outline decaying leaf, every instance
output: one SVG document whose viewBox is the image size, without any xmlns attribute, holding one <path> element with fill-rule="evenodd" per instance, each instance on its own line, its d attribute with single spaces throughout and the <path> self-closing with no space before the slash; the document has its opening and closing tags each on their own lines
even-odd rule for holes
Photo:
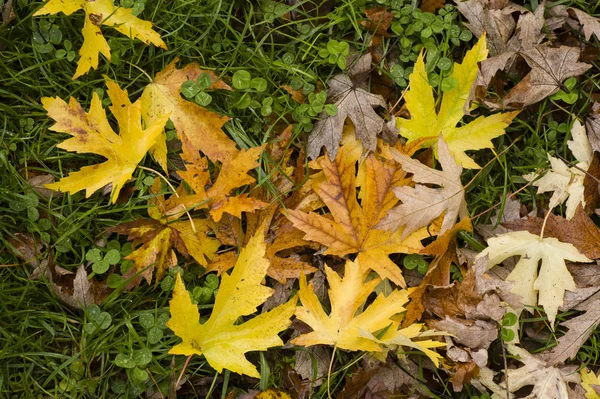
<svg viewBox="0 0 600 399">
<path fill-rule="evenodd" d="M 534 173 L 523 176 L 527 181 L 534 181 L 533 185 L 538 187 L 537 193 L 553 192 L 549 205 L 550 210 L 566 201 L 566 219 L 572 219 L 579 204 L 585 207 L 584 188 L 584 182 L 587 171 L 592 161 L 593 152 L 586 134 L 585 127 L 577 120 L 574 121 L 571 131 L 573 139 L 567 142 L 569 148 L 575 157 L 579 162 L 569 168 L 562 160 L 548 155 L 552 167 L 551 171 L 546 173 L 543 177 L 535 181 L 537 177 Z"/>
<path fill-rule="evenodd" d="M 160 116 L 150 125 L 143 129 L 141 119 L 141 99 L 131 104 L 127 92 L 107 78 L 108 95 L 112 102 L 111 110 L 117 121 L 120 128 L 120 134 L 116 134 L 110 125 L 98 94 L 94 91 L 89 112 L 85 112 L 72 96 L 68 104 L 60 98 L 42 98 L 42 103 L 49 116 L 57 122 L 49 130 L 67 133 L 73 137 L 59 144 L 59 148 L 80 153 L 95 153 L 108 159 L 104 163 L 84 167 L 55 183 L 44 186 L 49 189 L 73 193 L 86 189 L 86 198 L 97 190 L 110 183 L 112 184 L 111 201 L 115 203 L 122 187 L 131 177 L 135 169 L 146 153 L 156 142 L 170 115 Z"/>
<path fill-rule="evenodd" d="M 565 290 L 572 290 L 576 288 L 572 277 L 565 265 L 565 260 L 580 262 L 592 262 L 587 257 L 583 255 L 571 244 L 561 242 L 555 238 L 543 238 L 525 231 L 516 231 L 488 239 L 488 248 L 478 255 L 478 257 L 489 256 L 488 268 L 493 266 L 512 256 L 520 256 L 518 263 L 506 279 L 515 282 L 511 292 L 520 295 L 523 299 L 523 304 L 527 306 L 542 305 L 546 312 L 550 325 L 553 326 L 558 308 L 562 305 Z"/>
<path fill-rule="evenodd" d="M 361 141 L 365 152 L 375 150 L 377 143 L 377 135 L 382 131 L 385 120 L 375 112 L 374 108 L 387 106 L 382 96 L 373 94 L 361 88 L 357 87 L 347 75 L 340 74 L 335 76 L 328 82 L 327 101 L 336 105 L 338 109 L 336 116 L 329 116 L 325 110 L 320 115 L 308 139 L 308 156 L 313 159 L 318 158 L 322 147 L 326 147 L 329 158 L 334 159 L 338 152 L 338 146 L 342 139 L 342 132 L 346 118 L 350 118 L 356 129 L 357 138 Z M 370 69 L 370 63 L 358 61 L 357 65 L 364 65 Z M 359 74 L 360 70 L 354 73 Z"/>
<path fill-rule="evenodd" d="M 324 173 L 313 178 L 313 188 L 326 205 L 331 213 L 331 217 L 323 216 L 313 212 L 307 213 L 297 210 L 288 210 L 288 217 L 293 223 L 295 227 L 305 232 L 305 239 L 318 242 L 328 247 L 325 253 L 340 256 L 357 253 L 357 260 L 362 267 L 374 269 L 382 278 L 389 278 L 397 284 L 405 286 L 400 268 L 388 258 L 391 253 L 414 253 L 423 249 L 420 240 L 430 235 L 423 229 L 416 231 L 404 239 L 402 228 L 391 234 L 374 228 L 399 199 L 392 193 L 392 188 L 406 183 L 405 173 L 392 162 L 380 160 L 375 154 L 370 154 L 364 161 L 365 178 L 360 180 L 360 205 L 357 199 L 357 190 L 356 165 L 357 161 L 356 146 L 350 143 L 341 147 L 334 161 L 330 161 L 328 156 L 321 157 L 319 163 Z"/>
<path fill-rule="evenodd" d="M 196 80 L 201 74 L 209 74 L 212 83 L 210 89 L 232 90 L 228 85 L 221 81 L 213 72 L 203 70 L 195 63 L 189 64 L 181 69 L 176 68 L 177 58 L 156 75 L 155 79 L 144 90 L 141 97 L 142 101 L 142 117 L 148 126 L 163 115 L 169 115 L 180 138 L 185 135 L 195 149 L 199 150 L 214 162 L 219 161 L 223 162 L 236 156 L 237 151 L 235 143 L 225 135 L 221 128 L 228 118 L 217 114 L 181 97 L 180 92 L 181 85 L 189 80 Z M 166 172 L 166 138 L 163 132 L 161 137 L 150 151 L 153 156 Z"/>
<path fill-rule="evenodd" d="M 382 344 L 389 346 L 409 346 L 422 351 L 437 365 L 441 356 L 429 349 L 445 345 L 430 340 L 418 341 L 413 339 L 423 336 L 421 324 L 415 324 L 405 329 L 398 329 L 398 323 L 391 321 L 393 316 L 405 310 L 403 306 L 408 300 L 408 290 L 394 290 L 387 297 L 381 292 L 374 302 L 357 314 L 358 311 L 380 281 L 378 278 L 365 282 L 365 276 L 357 261 L 347 261 L 343 279 L 327 265 L 325 269 L 329 285 L 329 297 L 331 304 L 331 313 L 327 315 L 312 288 L 312 283 L 307 285 L 305 276 L 301 275 L 299 296 L 302 306 L 297 308 L 296 317 L 310 326 L 313 331 L 293 339 L 291 343 L 304 346 L 323 344 L 354 351 L 379 352 L 383 350 Z M 386 334 L 378 340 L 372 333 L 388 327 Z"/>
<path fill-rule="evenodd" d="M 600 231 L 592 219 L 588 216 L 579 204 L 572 219 L 569 220 L 553 214 L 549 214 L 545 224 L 544 235 L 548 237 L 554 237 L 563 242 L 572 244 L 584 255 L 591 259 L 596 259 L 600 258 Z M 544 219 L 530 216 L 525 219 L 521 219 L 510 221 L 501 224 L 511 230 L 526 230 L 533 234 L 540 234 Z"/>
<path fill-rule="evenodd" d="M 409 186 L 393 187 L 394 192 L 403 203 L 389 211 L 376 227 L 383 228 L 387 230 L 395 231 L 404 226 L 402 237 L 406 237 L 419 229 L 428 225 L 436 218 L 445 213 L 439 234 L 443 234 L 455 225 L 457 216 L 465 217 L 467 213 L 466 203 L 464 199 L 464 189 L 460 180 L 462 167 L 457 165 L 441 134 L 438 141 L 438 157 L 443 170 L 441 171 L 428 167 L 404 154 L 392 149 L 393 156 L 402 166 L 405 171 L 413 174 L 412 180 L 418 183 L 414 188 Z M 423 184 L 434 184 L 440 186 L 439 188 L 431 188 Z"/>
<path fill-rule="evenodd" d="M 391 11 L 386 11 L 385 7 L 379 7 L 375 6 L 370 8 L 365 9 L 365 13 L 367 18 L 365 21 L 361 21 L 361 25 L 378 35 L 384 35 L 389 28 L 393 20 L 394 15 Z"/>
<path fill-rule="evenodd" d="M 544 362 L 537 359 L 524 349 L 514 345 L 507 345 L 508 353 L 518 357 L 523 366 L 515 369 L 509 369 L 504 378 L 508 380 L 508 385 L 510 392 L 515 392 L 524 387 L 528 386 L 532 386 L 532 390 L 526 399 L 550 398 L 554 399 L 565 398 L 569 398 L 568 383 L 578 383 L 581 381 L 578 374 L 574 372 L 576 368 L 563 368 L 547 367 Z M 504 381 L 497 385 L 490 378 L 486 380 L 480 378 L 480 381 L 494 392 L 493 399 L 507 398 L 507 395 Z"/>
<path fill-rule="evenodd" d="M 487 117 L 481 116 L 471 122 L 459 127 L 457 125 L 465 114 L 465 108 L 471 89 L 476 79 L 478 70 L 477 63 L 486 59 L 487 54 L 485 34 L 471 50 L 466 53 L 462 64 L 454 64 L 454 68 L 450 78 L 456 82 L 456 86 L 452 89 L 444 92 L 439 110 L 436 110 L 436 104 L 433 94 L 433 90 L 428 81 L 423 54 L 420 55 L 409 78 L 410 84 L 410 90 L 405 94 L 406 106 L 410 113 L 411 119 L 397 118 L 397 125 L 400 130 L 399 134 L 411 141 L 427 137 L 432 138 L 423 145 L 436 148 L 439 135 L 443 137 L 456 161 L 461 167 L 473 169 L 480 167 L 464 152 L 468 150 L 476 150 L 484 148 L 493 148 L 492 139 L 505 133 L 504 129 L 511 123 L 517 112 L 499 113 Z"/>
<path fill-rule="evenodd" d="M 81 9 L 85 11 L 84 25 L 82 30 L 84 41 L 79 53 L 81 55 L 73 80 L 88 72 L 90 68 L 97 69 L 99 54 L 102 53 L 111 62 L 111 56 L 110 48 L 102 33 L 100 27 L 103 25 L 112 27 L 119 32 L 133 39 L 139 39 L 147 44 L 153 44 L 164 49 L 168 49 L 158 33 L 153 30 L 151 22 L 142 20 L 134 16 L 131 9 L 115 6 L 112 0 L 50 0 L 33 15 L 35 16 L 62 13 L 69 15 Z"/>
<path fill-rule="evenodd" d="M 554 366 L 562 363 L 568 359 L 574 358 L 581 347 L 584 344 L 600 323 L 600 299 L 598 295 L 594 295 L 573 308 L 574 310 L 583 311 L 584 313 L 569 320 L 560 323 L 560 326 L 568 328 L 568 331 L 563 336 L 558 339 L 558 344 L 549 351 L 542 352 L 539 356 L 540 359 L 545 361 L 550 366 Z"/>
<path fill-rule="evenodd" d="M 261 285 L 270 263 L 264 258 L 266 249 L 260 234 L 251 239 L 240 255 L 237 263 L 231 274 L 223 274 L 222 279 L 211 315 L 205 323 L 200 324 L 197 305 L 193 305 L 179 273 L 176 282 L 173 298 L 170 302 L 171 318 L 166 324 L 183 341 L 171 349 L 169 353 L 189 356 L 194 354 L 203 355 L 211 366 L 220 373 L 225 368 L 231 371 L 257 378 L 261 377 L 255 366 L 246 359 L 245 353 L 251 351 L 261 351 L 274 346 L 284 345 L 277 333 L 290 326 L 290 318 L 294 313 L 296 302 L 295 298 L 287 303 L 240 324 L 236 321 L 241 317 L 250 315 L 272 294 L 273 289 Z"/>
<path fill-rule="evenodd" d="M 138 285 L 143 277 L 150 285 L 154 273 L 156 277 L 156 282 L 160 281 L 168 269 L 174 267 L 177 263 L 175 250 L 185 257 L 191 257 L 203 266 L 207 266 L 209 260 L 213 257 L 220 245 L 219 240 L 205 235 L 210 229 L 208 221 L 204 219 L 185 219 L 178 220 L 182 214 L 181 209 L 169 209 L 163 195 L 159 195 L 149 200 L 152 206 L 148 212 L 152 219 L 139 219 L 131 222 L 123 223 L 107 230 L 128 236 L 128 240 L 134 240 L 134 244 L 137 248 L 124 259 L 133 260 L 135 266 L 122 276 L 127 279 L 135 276 L 128 285 L 129 288 Z M 157 178 L 150 192 L 155 195 L 161 192 L 161 181 Z"/>
<path fill-rule="evenodd" d="M 446 1 L 444 0 L 422 0 L 420 8 L 423 12 L 427 12 L 434 13 L 439 9 L 443 7 Z"/>
</svg>

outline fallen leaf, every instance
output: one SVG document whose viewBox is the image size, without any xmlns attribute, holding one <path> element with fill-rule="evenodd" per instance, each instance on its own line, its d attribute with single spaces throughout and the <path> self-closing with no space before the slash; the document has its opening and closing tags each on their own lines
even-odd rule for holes
<svg viewBox="0 0 600 399">
<path fill-rule="evenodd" d="M 7 0 L 3 2 L 3 3 L 0 7 L 0 16 L 1 22 L 0 26 L 4 26 L 10 23 L 16 16 L 14 12 L 13 5 L 13 0 Z"/>
<path fill-rule="evenodd" d="M 558 344 L 551 349 L 541 353 L 538 357 L 550 366 L 555 366 L 575 357 L 581 347 L 587 340 L 595 330 L 600 323 L 600 298 L 595 296 L 586 300 L 574 307 L 575 310 L 582 311 L 585 313 L 560 323 L 560 326 L 568 328 L 568 330 L 563 336 L 558 339 Z"/>
<path fill-rule="evenodd" d="M 322 385 L 326 380 L 326 376 L 328 372 L 330 360 L 332 355 L 332 350 L 328 347 L 324 345 L 315 345 L 295 351 L 295 357 L 294 370 L 304 379 L 310 381 L 311 385 L 316 387 Z"/>
<path fill-rule="evenodd" d="M 197 305 L 193 305 L 179 273 L 177 277 L 173 297 L 170 302 L 171 318 L 166 325 L 182 339 L 181 343 L 170 349 L 169 353 L 190 356 L 194 354 L 203 355 L 211 366 L 220 373 L 226 368 L 231 371 L 253 377 L 261 378 L 255 366 L 246 359 L 245 353 L 251 351 L 263 351 L 270 347 L 284 345 L 277 333 L 290 326 L 290 318 L 294 313 L 296 302 L 295 298 L 286 304 L 241 323 L 237 323 L 239 318 L 252 314 L 272 294 L 273 289 L 261 285 L 270 263 L 264 258 L 265 248 L 261 233 L 252 238 L 240 254 L 237 264 L 230 275 L 223 274 L 212 312 L 208 320 L 204 324 L 199 324 L 199 313 Z"/>
<path fill-rule="evenodd" d="M 592 219 L 588 216 L 579 204 L 572 219 L 569 220 L 550 213 L 545 225 L 544 234 L 547 237 L 554 237 L 563 242 L 573 244 L 582 254 L 591 259 L 596 259 L 600 258 L 600 231 Z M 525 230 L 533 234 L 539 235 L 545 219 L 530 216 L 525 219 L 521 219 L 503 223 L 501 224 L 512 231 Z"/>
<path fill-rule="evenodd" d="M 434 13 L 439 9 L 443 7 L 445 3 L 445 0 L 423 0 L 421 4 L 420 8 L 423 12 L 427 12 Z"/>
<path fill-rule="evenodd" d="M 498 338 L 498 322 L 488 322 L 481 320 L 466 320 L 447 316 L 442 320 L 431 320 L 427 323 L 429 326 L 448 333 L 454 337 L 454 341 L 459 343 L 472 350 L 487 349 L 492 342 Z"/>
<path fill-rule="evenodd" d="M 173 217 L 173 209 L 168 208 L 163 195 L 158 195 L 149 201 L 151 206 L 148 211 L 151 220 L 140 219 L 120 224 L 106 230 L 129 236 L 127 240 L 134 240 L 135 250 L 124 258 L 133 261 L 135 266 L 122 276 L 126 278 L 133 278 L 126 288 L 131 288 L 138 285 L 143 277 L 149 285 L 155 273 L 157 283 L 162 279 L 168 269 L 174 267 L 177 263 L 175 249 L 186 258 L 191 257 L 202 266 L 207 266 L 209 260 L 213 258 L 221 243 L 216 239 L 205 234 L 211 229 L 206 219 L 178 220 L 182 213 L 180 212 Z M 151 195 L 161 193 L 161 179 L 155 179 L 155 183 L 150 190 Z"/>
<path fill-rule="evenodd" d="M 392 155 L 402 166 L 405 171 L 413 174 L 412 180 L 418 183 L 415 187 L 404 186 L 392 188 L 396 195 L 402 202 L 402 204 L 390 210 L 376 227 L 396 232 L 401 226 L 405 226 L 402 234 L 403 238 L 423 227 L 427 226 L 436 218 L 445 213 L 439 234 L 443 234 L 455 225 L 457 216 L 465 217 L 467 213 L 466 203 L 464 197 L 464 189 L 460 179 L 462 168 L 455 161 L 451 154 L 448 146 L 440 134 L 437 145 L 439 160 L 443 170 L 441 171 L 428 167 L 404 154 L 392 149 Z M 431 188 L 423 184 L 432 184 L 440 186 L 439 188 Z"/>
<path fill-rule="evenodd" d="M 181 137 L 184 149 L 183 157 L 186 167 L 186 171 L 179 171 L 178 175 L 189 184 L 195 194 L 185 195 L 178 198 L 171 198 L 170 201 L 189 209 L 208 209 L 213 220 L 217 223 L 225 212 L 239 218 L 243 212 L 250 212 L 265 207 L 267 204 L 246 194 L 232 195 L 233 190 L 255 182 L 254 178 L 247 173 L 256 168 L 259 164 L 257 160 L 265 146 L 255 147 L 245 150 L 241 150 L 230 158 L 223 162 L 218 176 L 211 185 L 210 172 L 207 160 L 199 155 L 193 143 L 185 137 Z"/>
<path fill-rule="evenodd" d="M 588 115 L 585 124 L 590 144 L 593 150 L 600 153 L 600 103 L 594 102 L 592 109 Z"/>
<path fill-rule="evenodd" d="M 391 24 L 394 17 L 394 15 L 392 12 L 386 11 L 385 7 L 373 6 L 375 7 L 365 8 L 365 14 L 367 19 L 365 21 L 361 21 L 361 25 L 365 27 L 370 31 L 378 35 L 385 35 Z"/>
<path fill-rule="evenodd" d="M 452 383 L 454 392 L 461 392 L 464 384 L 469 384 L 473 378 L 477 377 L 479 373 L 479 368 L 474 361 L 468 361 L 470 362 L 458 363 L 453 368 L 454 373 L 450 379 L 451 384 Z"/>
<path fill-rule="evenodd" d="M 377 143 L 377 135 L 382 131 L 385 120 L 375 112 L 374 108 L 387 106 L 382 96 L 372 94 L 361 88 L 356 87 L 348 75 L 338 74 L 328 81 L 327 102 L 337 105 L 338 111 L 335 116 L 330 116 L 324 111 L 319 115 L 319 119 L 315 124 L 308 138 L 308 156 L 313 159 L 318 158 L 322 147 L 326 147 L 327 153 L 332 160 L 336 157 L 341 140 L 344 123 L 346 118 L 350 118 L 356 129 L 357 138 L 361 140 L 364 152 L 375 151 Z M 367 64 L 359 62 L 358 66 Z"/>
<path fill-rule="evenodd" d="M 590 399 L 600 399 L 600 395 L 598 387 L 600 386 L 600 378 L 593 372 L 586 368 L 580 370 L 581 384 L 585 391 L 585 398 Z"/>
<path fill-rule="evenodd" d="M 448 145 L 450 152 L 461 167 L 472 169 L 480 168 L 470 157 L 466 155 L 465 151 L 486 148 L 493 148 L 492 139 L 505 133 L 504 129 L 511 123 L 517 112 L 499 113 L 487 117 L 481 116 L 470 122 L 460 127 L 456 126 L 465 114 L 465 107 L 472 87 L 475 82 L 478 71 L 477 63 L 486 59 L 487 54 L 485 34 L 471 50 L 466 53 L 462 64 L 455 64 L 450 78 L 456 80 L 456 86 L 452 89 L 444 92 L 438 113 L 432 89 L 428 81 L 423 54 L 421 53 L 409 78 L 410 89 L 405 95 L 406 107 L 410 113 L 411 119 L 399 118 L 395 119 L 400 130 L 400 135 L 407 138 L 409 143 L 424 137 L 431 138 L 422 145 L 436 149 L 439 136 L 443 136 L 444 140 Z"/>
<path fill-rule="evenodd" d="M 526 399 L 546 398 L 569 398 L 568 391 L 568 383 L 578 383 L 581 381 L 578 374 L 573 372 L 573 368 L 563 368 L 547 367 L 544 362 L 537 359 L 522 348 L 512 345 L 507 345 L 508 352 L 514 356 L 518 356 L 518 361 L 524 364 L 521 367 L 507 370 L 504 378 L 508 381 L 508 385 L 510 392 L 515 392 L 524 387 L 532 386 L 532 389 Z M 495 393 L 494 398 L 503 398 L 507 396 L 505 383 L 501 381 L 499 386 L 494 384 L 490 377 L 487 381 L 480 379 L 480 381 Z"/>
<path fill-rule="evenodd" d="M 581 75 L 589 69 L 591 65 L 579 62 L 580 52 L 579 48 L 563 46 L 554 48 L 542 43 L 519 53 L 531 68 L 530 72 L 512 88 L 502 100 L 503 107 L 514 107 L 521 108 L 535 103 L 558 92 L 567 78 Z"/>
<path fill-rule="evenodd" d="M 585 39 L 589 41 L 592 35 L 595 35 L 600 40 L 600 22 L 597 18 L 593 17 L 581 10 L 570 6 L 567 10 L 571 13 L 575 15 L 579 22 L 581 26 L 582 31 L 584 35 Z"/>
<path fill-rule="evenodd" d="M 326 314 L 321 304 L 313 291 L 312 283 L 308 286 L 305 275 L 301 275 L 299 296 L 302 306 L 297 308 L 296 317 L 310 326 L 313 331 L 293 339 L 292 344 L 303 346 L 309 346 L 321 344 L 354 351 L 365 351 L 374 352 L 383 350 L 380 346 L 371 340 L 361 336 L 359 328 L 371 333 L 392 325 L 391 317 L 405 310 L 403 306 L 408 300 L 408 292 L 404 290 L 394 290 L 387 298 L 382 294 L 378 295 L 374 302 L 357 314 L 359 310 L 381 279 L 377 278 L 364 283 L 365 277 L 357 261 L 346 261 L 344 277 L 340 278 L 336 272 L 325 265 L 325 270 L 330 287 L 328 292 L 331 305 L 330 315 Z"/>
<path fill-rule="evenodd" d="M 383 381 L 376 377 L 378 369 L 372 369 L 367 371 L 360 369 L 358 372 L 353 374 L 352 377 L 346 377 L 346 381 L 343 389 L 337 397 L 337 399 L 360 399 L 364 398 L 375 399 L 387 399 L 393 396 L 393 393 L 388 390 Z"/>
<path fill-rule="evenodd" d="M 552 170 L 548 172 L 541 178 L 536 180 L 537 175 L 533 173 L 523 176 L 526 180 L 533 182 L 534 186 L 538 187 L 537 193 L 554 192 L 550 200 L 549 208 L 552 209 L 566 201 L 566 219 L 572 219 L 579 204 L 586 206 L 584 195 L 584 180 L 588 169 L 592 161 L 593 152 L 586 134 L 585 127 L 576 119 L 572 127 L 571 132 L 573 139 L 567 142 L 568 147 L 579 162 L 569 167 L 560 159 L 548 155 L 551 164 Z"/>
<path fill-rule="evenodd" d="M 229 118 L 217 114 L 181 97 L 180 91 L 181 85 L 189 80 L 196 80 L 201 74 L 208 74 L 212 83 L 209 89 L 233 90 L 210 71 L 202 70 L 197 63 L 191 63 L 180 69 L 176 68 L 177 58 L 156 75 L 155 79 L 144 90 L 141 97 L 142 101 L 142 116 L 146 125 L 150 125 L 162 115 L 169 115 L 179 137 L 185 136 L 196 150 L 200 150 L 204 154 L 213 162 L 219 161 L 224 162 L 236 156 L 237 152 L 235 142 L 228 138 L 221 128 Z M 153 156 L 166 172 L 166 138 L 164 131 L 156 144 L 150 151 Z"/>
<path fill-rule="evenodd" d="M 46 97 L 42 98 L 42 103 L 49 116 L 57 122 L 49 130 L 71 134 L 73 137 L 57 145 L 59 148 L 80 153 L 92 153 L 105 156 L 108 160 L 103 163 L 84 167 L 55 183 L 44 185 L 48 189 L 73 193 L 86 189 L 86 198 L 107 184 L 112 184 L 111 201 L 115 203 L 122 187 L 132 176 L 133 172 L 148 150 L 154 145 L 169 117 L 164 115 L 146 128 L 142 130 L 141 115 L 141 101 L 139 100 L 132 104 L 128 97 L 127 91 L 120 89 L 116 83 L 107 79 L 108 95 L 112 102 L 111 110 L 116 119 L 121 130 L 118 136 L 110 125 L 97 92 L 93 93 L 90 111 L 86 113 L 73 97 L 68 104 L 58 97 L 52 98 Z"/>
<path fill-rule="evenodd" d="M 401 286 L 405 285 L 400 268 L 388 258 L 391 253 L 414 253 L 423 249 L 420 240 L 429 235 L 424 229 L 414 232 L 405 239 L 401 238 L 403 233 L 401 229 L 392 234 L 375 228 L 384 215 L 397 203 L 398 199 L 391 190 L 394 186 L 405 184 L 405 172 L 389 161 L 382 161 L 374 154 L 370 154 L 364 161 L 364 178 L 360 182 L 360 205 L 357 198 L 356 153 L 360 154 L 361 148 L 350 143 L 341 147 L 333 163 L 325 156 L 318 161 L 324 173 L 312 178 L 312 187 L 326 205 L 331 213 L 331 217 L 322 216 L 314 212 L 307 213 L 297 210 L 288 210 L 287 215 L 295 227 L 306 233 L 304 239 L 318 242 L 328 247 L 324 253 L 339 256 L 357 253 L 357 260 L 362 267 L 371 268 L 383 278 L 388 278 Z"/>
<path fill-rule="evenodd" d="M 97 69 L 100 52 L 111 62 L 111 56 L 110 48 L 102 33 L 100 27 L 103 25 L 112 27 L 116 30 L 132 39 L 139 39 L 147 44 L 153 44 L 166 50 L 167 46 L 160 37 L 160 35 L 152 29 L 152 23 L 133 16 L 132 9 L 115 6 L 112 0 L 49 0 L 45 5 L 32 15 L 36 16 L 61 13 L 69 15 L 81 9 L 85 11 L 84 25 L 82 31 L 84 39 L 83 44 L 79 52 L 81 56 L 73 80 L 86 73 L 90 68 Z"/>
<path fill-rule="evenodd" d="M 561 242 L 555 238 L 543 238 L 525 231 L 516 231 L 488 239 L 488 248 L 478 255 L 478 258 L 489 256 L 488 267 L 489 268 L 512 256 L 520 256 L 518 263 L 506 279 L 515 283 L 511 291 L 523 297 L 523 304 L 527 306 L 527 310 L 532 311 L 531 307 L 541 304 L 546 312 L 550 326 L 553 326 L 558 308 L 562 305 L 565 290 L 572 290 L 576 288 L 572 277 L 565 265 L 565 260 L 584 262 L 592 261 L 583 255 L 571 244 Z M 541 261 L 541 266 L 538 274 L 538 268 Z"/>
</svg>

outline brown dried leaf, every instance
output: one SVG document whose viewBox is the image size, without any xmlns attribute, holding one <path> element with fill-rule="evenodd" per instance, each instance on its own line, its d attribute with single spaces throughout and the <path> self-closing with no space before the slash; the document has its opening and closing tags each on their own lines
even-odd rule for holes
<svg viewBox="0 0 600 399">
<path fill-rule="evenodd" d="M 423 0 L 421 4 L 420 8 L 423 12 L 427 12 L 434 13 L 439 9 L 443 7 L 446 1 L 444 0 Z"/>
<path fill-rule="evenodd" d="M 454 341 L 474 350 L 483 349 L 487 349 L 492 341 L 498 338 L 498 324 L 495 322 L 486 322 L 482 320 L 468 320 L 453 318 L 447 316 L 442 320 L 429 320 L 427 323 L 429 327 L 448 332 L 454 336 Z"/>
<path fill-rule="evenodd" d="M 544 232 L 544 237 L 556 237 L 559 241 L 573 244 L 581 253 L 591 259 L 596 259 L 600 258 L 600 230 L 586 213 L 579 204 L 572 221 L 553 214 L 549 215 Z M 503 226 L 513 231 L 522 230 L 526 230 L 533 234 L 539 235 L 543 224 L 543 219 L 536 217 L 528 217 L 527 219 L 523 219 L 502 223 Z"/>
<path fill-rule="evenodd" d="M 503 107 L 524 107 L 535 103 L 557 92 L 560 88 L 563 81 L 570 77 L 579 76 L 589 69 L 591 65 L 579 62 L 580 52 L 579 48 L 573 47 L 561 46 L 557 48 L 553 48 L 546 45 L 538 45 L 519 53 L 532 69 L 502 100 Z"/>
<path fill-rule="evenodd" d="M 363 21 L 361 21 L 361 25 L 368 29 L 372 32 L 378 35 L 385 35 L 390 26 L 394 16 L 393 12 L 386 11 L 385 7 L 374 6 L 369 8 L 365 9 L 365 12 L 367 19 Z"/>
<path fill-rule="evenodd" d="M 578 20 L 582 28 L 583 33 L 585 38 L 589 41 L 593 33 L 600 40 L 600 19 L 593 17 L 581 10 L 573 7 L 570 7 L 567 9 L 570 14 L 574 14 Z"/>
<path fill-rule="evenodd" d="M 586 119 L 586 130 L 588 134 L 588 138 L 591 146 L 594 151 L 600 152 L 600 103 L 595 102 L 592 107 L 591 111 Z"/>
<path fill-rule="evenodd" d="M 580 348 L 594 331 L 596 327 L 600 324 L 600 297 L 596 295 L 574 307 L 575 310 L 583 311 L 584 313 L 569 320 L 560 323 L 561 326 L 568 328 L 567 333 L 558 339 L 558 345 L 548 351 L 541 353 L 538 357 L 546 362 L 548 366 L 554 366 L 562 363 L 568 359 L 572 359 L 576 355 Z"/>
<path fill-rule="evenodd" d="M 308 139 L 308 156 L 313 159 L 318 158 L 322 147 L 326 148 L 329 157 L 333 160 L 338 152 L 338 146 L 342 139 L 342 131 L 346 118 L 350 118 L 356 128 L 357 138 L 362 141 L 364 152 L 375 151 L 377 143 L 377 136 L 382 130 L 385 122 L 383 118 L 376 113 L 374 108 L 381 107 L 387 107 L 383 97 L 369 93 L 363 89 L 356 87 L 348 75 L 340 74 L 335 76 L 328 82 L 327 101 L 337 105 L 338 113 L 334 116 L 329 116 L 324 110 L 320 115 Z M 360 62 L 356 65 L 367 65 Z"/>
</svg>

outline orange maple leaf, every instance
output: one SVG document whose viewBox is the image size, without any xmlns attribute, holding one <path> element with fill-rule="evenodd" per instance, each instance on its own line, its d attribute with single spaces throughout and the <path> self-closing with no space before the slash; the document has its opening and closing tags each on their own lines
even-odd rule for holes
<svg viewBox="0 0 600 399">
<path fill-rule="evenodd" d="M 409 182 L 404 172 L 395 161 L 380 160 L 374 153 L 370 154 L 359 167 L 359 178 L 356 177 L 356 166 L 358 150 L 354 141 L 350 141 L 340 148 L 334 162 L 330 161 L 328 156 L 322 157 L 319 162 L 322 172 L 311 178 L 313 188 L 332 214 L 323 216 L 313 212 L 307 213 L 297 210 L 288 210 L 288 217 L 295 227 L 305 232 L 305 239 L 315 241 L 327 246 L 326 254 L 341 256 L 355 253 L 362 268 L 375 270 L 382 278 L 387 278 L 404 287 L 405 282 L 399 267 L 388 258 L 391 253 L 416 253 L 422 249 L 421 239 L 430 235 L 424 227 L 402 240 L 402 228 L 392 233 L 373 228 L 398 201 L 391 188 L 404 185 Z M 359 196 L 361 200 L 360 205 L 357 198 L 357 184 L 360 189 Z"/>
<path fill-rule="evenodd" d="M 255 147 L 246 150 L 241 150 L 223 162 L 218 176 L 212 185 L 210 175 L 208 161 L 205 157 L 200 156 L 194 144 L 186 137 L 182 135 L 183 152 L 182 157 L 186 165 L 186 170 L 177 172 L 180 177 L 188 183 L 194 192 L 194 194 L 169 199 L 173 207 L 177 204 L 190 209 L 208 209 L 213 220 L 218 222 L 224 213 L 228 213 L 239 218 L 243 212 L 251 212 L 269 205 L 246 194 L 232 195 L 233 190 L 254 183 L 255 179 L 247 173 L 259 166 L 258 159 L 265 146 Z"/>
</svg>

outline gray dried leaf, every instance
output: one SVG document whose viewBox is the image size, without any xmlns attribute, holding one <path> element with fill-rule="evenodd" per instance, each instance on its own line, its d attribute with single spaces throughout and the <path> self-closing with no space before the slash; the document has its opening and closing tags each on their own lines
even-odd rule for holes
<svg viewBox="0 0 600 399">
<path fill-rule="evenodd" d="M 433 320 L 428 322 L 428 325 L 441 331 L 446 331 L 454 336 L 454 341 L 474 350 L 483 349 L 487 349 L 492 341 L 498 338 L 498 327 L 497 323 L 487 322 L 480 320 L 463 320 L 446 316 L 445 320 Z"/>
<path fill-rule="evenodd" d="M 315 159 L 319 156 L 322 147 L 326 148 L 329 157 L 333 160 L 337 153 L 342 136 L 342 131 L 346 118 L 350 118 L 355 127 L 356 136 L 362 143 L 365 152 L 376 150 L 377 135 L 381 133 L 385 122 L 383 118 L 376 113 L 374 108 L 387 106 L 382 96 L 373 94 L 355 86 L 351 79 L 346 74 L 340 74 L 333 77 L 329 82 L 329 88 L 327 92 L 327 101 L 336 105 L 339 112 L 334 116 L 329 116 L 324 110 L 319 116 L 320 120 L 316 122 L 313 129 L 308 138 L 308 154 L 310 158 Z"/>
</svg>

